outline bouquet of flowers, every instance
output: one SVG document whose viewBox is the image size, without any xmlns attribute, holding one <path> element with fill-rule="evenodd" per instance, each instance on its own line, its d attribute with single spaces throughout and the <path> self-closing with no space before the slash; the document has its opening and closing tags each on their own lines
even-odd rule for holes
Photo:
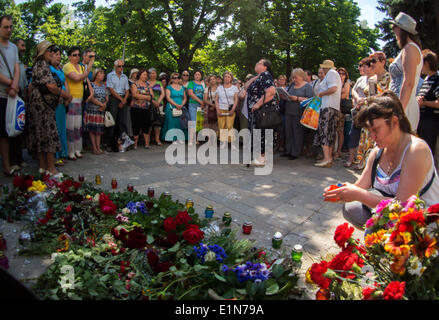
<svg viewBox="0 0 439 320">
<path fill-rule="evenodd" d="M 356 299 L 438 299 L 439 295 L 439 254 L 437 242 L 439 237 L 439 204 L 426 208 L 425 203 L 416 196 L 412 196 L 406 202 L 402 203 L 394 199 L 383 200 L 373 211 L 373 215 L 366 223 L 366 233 L 364 247 L 359 241 L 352 238 L 353 228 L 346 223 L 336 229 L 334 239 L 342 250 L 331 262 L 324 261 L 313 264 L 308 271 L 309 280 L 319 285 L 320 289 L 317 294 L 317 298 Z"/>
</svg>

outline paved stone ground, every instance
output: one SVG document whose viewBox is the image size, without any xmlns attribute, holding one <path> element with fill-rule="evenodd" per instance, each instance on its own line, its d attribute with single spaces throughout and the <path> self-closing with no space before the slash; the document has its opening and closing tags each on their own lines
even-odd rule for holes
<svg viewBox="0 0 439 320">
<path fill-rule="evenodd" d="M 212 205 L 215 211 L 215 216 L 221 217 L 226 210 L 232 214 L 233 222 L 232 227 L 238 229 L 238 237 L 257 240 L 258 245 L 271 250 L 271 239 L 275 232 L 280 231 L 284 237 L 281 250 L 288 253 L 295 244 L 301 244 L 304 249 L 300 286 L 307 288 L 311 299 L 315 288 L 306 285 L 303 276 L 309 266 L 330 254 L 339 252 L 332 236 L 336 227 L 344 221 L 341 211 L 341 204 L 324 202 L 322 195 L 323 189 L 330 184 L 346 181 L 354 182 L 359 174 L 343 167 L 341 161 L 336 161 L 332 168 L 318 168 L 313 166 L 314 159 L 302 158 L 293 161 L 280 157 L 279 153 L 274 153 L 274 167 L 272 173 L 266 176 L 254 176 L 254 169 L 245 165 L 198 165 L 168 165 L 165 159 L 165 151 L 168 145 L 152 146 L 149 150 L 140 148 L 123 153 L 111 153 L 104 155 L 94 155 L 88 152 L 84 154 L 84 158 L 77 161 L 69 161 L 61 168 L 63 172 L 76 178 L 80 172 L 85 176 L 86 181 L 93 181 L 96 174 L 103 175 L 101 188 L 111 190 L 110 182 L 113 177 L 117 179 L 119 190 L 125 189 L 128 183 L 132 183 L 138 192 L 146 193 L 148 186 L 154 186 L 157 195 L 167 191 L 171 193 L 172 199 L 184 202 L 188 198 L 194 199 L 196 212 L 203 215 L 206 205 Z M 36 277 L 50 262 L 49 256 L 44 259 L 18 257 L 14 254 L 16 247 L 12 239 L 18 235 L 21 224 L 9 224 L 0 220 L 0 230 L 9 241 L 10 247 L 6 253 L 10 260 L 10 272 L 23 281 Z M 253 222 L 253 230 L 251 235 L 243 235 L 240 230 L 243 222 L 249 220 Z M 354 236 L 362 240 L 362 233 L 356 230 Z M 11 183 L 11 179 L 1 178 L 0 183 Z M 28 170 L 36 170 L 35 163 Z"/>
</svg>

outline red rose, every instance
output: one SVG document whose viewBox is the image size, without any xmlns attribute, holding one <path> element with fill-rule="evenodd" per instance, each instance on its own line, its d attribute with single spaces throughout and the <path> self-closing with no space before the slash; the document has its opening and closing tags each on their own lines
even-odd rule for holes
<svg viewBox="0 0 439 320">
<path fill-rule="evenodd" d="M 70 205 L 65 208 L 65 212 L 69 213 L 73 210 L 72 209 L 71 205 Z"/>
<path fill-rule="evenodd" d="M 174 220 L 177 226 L 183 224 L 187 226 L 190 220 L 191 222 L 192 218 L 188 215 L 187 211 L 179 211 L 177 215 Z"/>
<path fill-rule="evenodd" d="M 189 225 L 187 229 L 184 231 L 182 235 L 183 237 L 189 244 L 194 245 L 199 243 L 204 237 L 204 232 L 200 230 L 198 225 Z"/>
<path fill-rule="evenodd" d="M 165 219 L 163 223 L 164 230 L 168 233 L 176 230 L 176 224 L 173 218 L 171 217 L 169 217 Z"/>
<path fill-rule="evenodd" d="M 405 291 L 405 282 L 393 281 L 385 288 L 383 295 L 383 299 L 386 300 L 400 300 L 403 298 Z"/>
<path fill-rule="evenodd" d="M 323 289 L 328 289 L 331 282 L 331 279 L 327 278 L 322 275 L 328 270 L 328 264 L 326 261 L 322 261 L 319 263 L 314 263 L 311 267 L 310 272 L 311 280 L 318 285 Z"/>
<path fill-rule="evenodd" d="M 167 239 L 172 246 L 176 244 L 178 241 L 178 237 L 175 233 L 171 232 L 167 234 Z"/>
<path fill-rule="evenodd" d="M 345 244 L 352 235 L 354 231 L 354 227 L 349 227 L 348 223 L 343 223 L 345 224 L 340 225 L 337 227 L 334 235 L 334 239 L 338 246 L 342 248 L 344 248 Z"/>
<path fill-rule="evenodd" d="M 150 209 L 154 207 L 154 202 L 150 201 L 146 201 L 146 205 L 147 209 Z"/>
</svg>

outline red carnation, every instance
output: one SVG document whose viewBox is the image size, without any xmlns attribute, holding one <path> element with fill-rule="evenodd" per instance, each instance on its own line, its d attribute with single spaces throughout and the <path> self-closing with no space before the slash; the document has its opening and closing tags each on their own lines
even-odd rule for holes
<svg viewBox="0 0 439 320">
<path fill-rule="evenodd" d="M 340 225 L 337 227 L 334 235 L 334 239 L 338 246 L 342 248 L 344 248 L 345 244 L 352 235 L 354 231 L 354 227 L 349 227 L 348 223 L 343 223 L 345 224 Z"/>
<path fill-rule="evenodd" d="M 183 237 L 189 244 L 194 245 L 199 243 L 204 237 L 204 232 L 200 230 L 198 225 L 197 225 L 191 224 L 193 225 L 189 225 L 182 235 Z"/>
<path fill-rule="evenodd" d="M 351 246 L 339 253 L 328 263 L 328 268 L 335 270 L 351 271 L 353 265 L 356 264 L 360 267 L 364 266 L 364 261 L 356 254 L 352 252 L 353 247 Z M 356 275 L 343 273 L 340 275 L 347 278 L 354 278 Z"/>
<path fill-rule="evenodd" d="M 322 275 L 328 270 L 328 264 L 326 261 L 322 261 L 319 263 L 314 263 L 311 267 L 310 272 L 311 280 L 322 288 L 324 289 L 328 289 L 331 282 L 331 279 L 328 278 Z"/>
<path fill-rule="evenodd" d="M 71 205 L 70 205 L 65 208 L 65 212 L 69 213 L 73 210 L 72 209 Z"/>
<path fill-rule="evenodd" d="M 438 202 L 437 204 L 430 206 L 427 211 L 430 213 L 439 213 L 439 203 Z"/>
<path fill-rule="evenodd" d="M 176 230 L 176 224 L 173 218 L 171 217 L 169 217 L 165 219 L 163 223 L 164 230 L 168 233 Z"/>
<path fill-rule="evenodd" d="M 393 281 L 385 288 L 383 295 L 383 299 L 386 300 L 400 300 L 403 298 L 405 291 L 405 282 Z"/>
<path fill-rule="evenodd" d="M 179 211 L 174 221 L 175 221 L 176 225 L 180 225 L 183 224 L 187 226 L 188 224 L 192 219 L 187 212 L 188 211 Z"/>
<path fill-rule="evenodd" d="M 371 296 L 375 291 L 375 289 L 369 287 L 365 287 L 367 288 L 364 288 L 362 292 L 363 296 L 363 300 L 373 300 Z"/>
</svg>

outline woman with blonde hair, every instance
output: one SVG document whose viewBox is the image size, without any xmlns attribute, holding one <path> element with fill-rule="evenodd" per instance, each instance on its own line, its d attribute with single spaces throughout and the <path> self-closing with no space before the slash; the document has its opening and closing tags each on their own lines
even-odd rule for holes
<svg viewBox="0 0 439 320">
<path fill-rule="evenodd" d="M 218 119 L 218 129 L 220 132 L 220 139 L 221 143 L 220 148 L 223 149 L 226 147 L 228 142 L 235 142 L 235 137 L 230 131 L 234 129 L 235 111 L 238 101 L 238 94 L 239 90 L 236 86 L 232 84 L 233 79 L 233 75 L 231 71 L 226 71 L 223 75 L 223 84 L 218 87 L 217 91 L 216 100 L 216 104 Z M 232 143 L 232 149 L 236 148 Z"/>
<path fill-rule="evenodd" d="M 312 87 L 306 80 L 306 73 L 300 68 L 292 69 L 290 80 L 293 84 L 288 89 L 289 96 L 285 106 L 285 152 L 280 156 L 287 157 L 291 160 L 297 159 L 300 155 L 302 151 L 304 132 L 304 127 L 301 125 L 300 120 L 304 109 L 300 105 L 301 102 L 314 96 Z"/>
</svg>

